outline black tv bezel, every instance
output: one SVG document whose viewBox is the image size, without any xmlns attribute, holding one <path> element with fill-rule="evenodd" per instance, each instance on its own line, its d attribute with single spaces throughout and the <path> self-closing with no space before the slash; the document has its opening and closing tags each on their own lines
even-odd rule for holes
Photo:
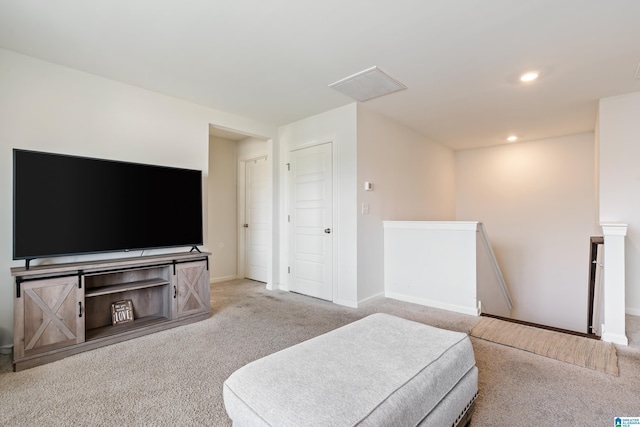
<svg viewBox="0 0 640 427">
<path fill-rule="evenodd" d="M 197 246 L 203 245 L 204 239 L 204 226 L 202 170 L 176 167 L 147 163 L 125 161 L 94 157 L 48 152 L 36 150 L 13 148 L 12 169 L 12 255 L 13 261 L 26 260 L 26 268 L 29 269 L 30 261 L 38 259 L 88 255 L 115 253 L 128 253 L 134 251 L 141 251 L 159 249 L 166 249 L 183 247 L 200 252 Z M 188 242 L 177 244 L 154 246 L 135 247 L 110 249 L 90 251 L 68 252 L 64 252 L 44 254 L 40 254 L 33 256 L 16 256 L 15 252 L 16 248 L 16 152 L 21 152 L 39 154 L 111 163 L 182 171 L 195 172 L 199 173 L 200 177 L 200 196 L 199 200 L 200 212 L 200 239 L 196 242 Z"/>
</svg>

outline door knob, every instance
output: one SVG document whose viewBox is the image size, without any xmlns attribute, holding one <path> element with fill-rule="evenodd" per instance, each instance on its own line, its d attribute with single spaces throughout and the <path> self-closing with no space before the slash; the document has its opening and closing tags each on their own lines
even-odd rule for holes
<svg viewBox="0 0 640 427">
<path fill-rule="evenodd" d="M 331 229 L 329 228 L 327 228 L 323 231 L 328 234 L 332 233 L 331 232 Z"/>
<path fill-rule="evenodd" d="M 250 226 L 248 224 L 244 224 L 243 226 L 244 228 L 248 228 Z"/>
</svg>

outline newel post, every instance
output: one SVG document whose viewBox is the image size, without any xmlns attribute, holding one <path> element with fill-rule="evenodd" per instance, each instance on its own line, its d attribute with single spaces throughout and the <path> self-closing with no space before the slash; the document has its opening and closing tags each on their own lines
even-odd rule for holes
<svg viewBox="0 0 640 427">
<path fill-rule="evenodd" d="M 627 224 L 601 224 L 604 237 L 604 322 L 601 340 L 623 345 L 629 345 L 625 329 L 625 239 L 627 232 Z"/>
</svg>

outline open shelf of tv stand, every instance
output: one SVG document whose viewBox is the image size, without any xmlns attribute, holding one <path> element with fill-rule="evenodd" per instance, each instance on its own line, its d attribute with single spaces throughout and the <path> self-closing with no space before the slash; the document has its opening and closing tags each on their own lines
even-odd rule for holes
<svg viewBox="0 0 640 427">
<path fill-rule="evenodd" d="M 28 270 L 21 267 L 10 270 L 15 278 L 14 319 L 14 369 L 17 371 L 60 359 L 70 355 L 208 318 L 210 311 L 208 253 L 190 252 L 121 259 L 105 260 L 42 266 L 33 266 Z M 135 319 L 125 323 L 114 323 L 112 316 L 112 304 L 124 300 L 131 300 Z"/>
<path fill-rule="evenodd" d="M 156 316 L 145 316 L 147 317 L 137 318 L 132 322 L 115 325 L 111 325 L 85 330 L 85 341 L 89 341 L 113 335 L 116 335 L 131 331 L 136 329 L 150 326 L 169 321 L 168 317 Z"/>
<path fill-rule="evenodd" d="M 162 279 L 146 279 L 148 280 L 143 280 L 115 285 L 104 286 L 86 290 L 85 293 L 85 298 L 87 298 L 116 293 L 141 289 L 166 285 L 170 285 L 169 281 Z"/>
</svg>

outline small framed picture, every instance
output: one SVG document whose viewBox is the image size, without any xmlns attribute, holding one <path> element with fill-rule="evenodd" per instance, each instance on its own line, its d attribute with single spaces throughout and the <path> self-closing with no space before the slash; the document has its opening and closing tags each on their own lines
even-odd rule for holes
<svg viewBox="0 0 640 427">
<path fill-rule="evenodd" d="M 134 321 L 134 317 L 132 304 L 132 300 L 123 300 L 112 303 L 112 325 L 116 325 L 120 324 Z"/>
</svg>

